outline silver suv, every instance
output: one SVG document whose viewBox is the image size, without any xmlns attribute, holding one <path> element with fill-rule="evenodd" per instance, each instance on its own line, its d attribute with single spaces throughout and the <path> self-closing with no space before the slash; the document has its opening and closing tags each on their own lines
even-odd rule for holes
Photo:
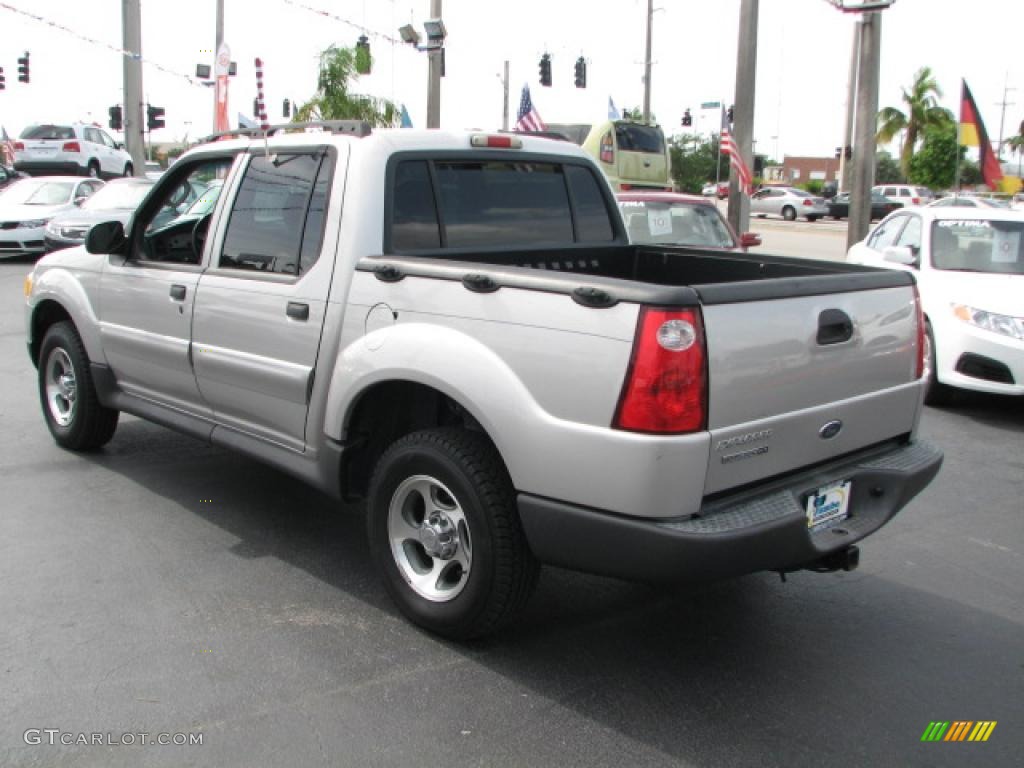
<svg viewBox="0 0 1024 768">
<path fill-rule="evenodd" d="M 107 179 L 115 177 L 133 175 L 133 167 L 130 154 L 99 127 L 80 123 L 67 124 L 42 124 L 30 125 L 22 131 L 18 141 L 14 142 L 15 157 L 14 166 L 16 170 L 35 175 L 81 175 Z"/>
</svg>

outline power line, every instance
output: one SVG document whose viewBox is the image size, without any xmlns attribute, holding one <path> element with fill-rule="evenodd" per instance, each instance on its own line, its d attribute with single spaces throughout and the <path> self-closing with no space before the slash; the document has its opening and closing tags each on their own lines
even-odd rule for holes
<svg viewBox="0 0 1024 768">
<path fill-rule="evenodd" d="M 365 26 L 324 10 L 316 8 L 296 0 L 281 0 L 287 5 L 303 9 L 307 11 L 339 22 L 345 24 L 358 31 L 370 37 L 381 39 L 394 44 L 401 44 L 401 40 L 390 35 L 373 30 Z"/>
</svg>

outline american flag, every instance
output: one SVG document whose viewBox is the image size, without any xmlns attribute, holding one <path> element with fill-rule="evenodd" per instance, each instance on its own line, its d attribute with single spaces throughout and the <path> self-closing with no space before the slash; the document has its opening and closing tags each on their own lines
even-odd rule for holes
<svg viewBox="0 0 1024 768">
<path fill-rule="evenodd" d="M 720 152 L 729 156 L 731 167 L 735 170 L 741 190 L 748 195 L 753 194 L 752 175 L 750 170 L 744 161 L 736 144 L 731 134 L 727 129 L 723 128 L 720 138 Z"/>
<path fill-rule="evenodd" d="M 8 135 L 4 127 L 0 127 L 0 149 L 2 149 L 2 154 L 6 157 L 8 165 L 13 165 L 15 160 L 15 150 L 13 142 Z"/>
<path fill-rule="evenodd" d="M 544 131 L 546 127 L 533 105 L 528 85 L 524 85 L 517 117 L 516 130 L 523 131 Z"/>
</svg>

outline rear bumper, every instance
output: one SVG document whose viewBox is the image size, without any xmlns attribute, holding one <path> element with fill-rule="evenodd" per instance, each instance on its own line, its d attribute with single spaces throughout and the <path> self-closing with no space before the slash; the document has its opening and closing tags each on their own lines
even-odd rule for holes
<svg viewBox="0 0 1024 768">
<path fill-rule="evenodd" d="M 635 580 L 659 582 L 716 580 L 763 570 L 790 570 L 815 562 L 866 537 L 886 523 L 934 478 L 942 463 L 943 453 L 928 444 L 916 442 L 867 452 L 704 504 L 699 515 L 681 519 L 645 520 L 621 516 L 521 493 L 518 499 L 520 515 L 531 548 L 541 562 L 577 570 Z M 848 518 L 820 531 L 809 532 L 804 507 L 807 495 L 818 488 L 841 480 L 852 480 Z"/>
<path fill-rule="evenodd" d="M 15 162 L 15 170 L 33 175 L 70 175 L 79 176 L 84 174 L 86 169 L 78 163 L 73 161 L 37 161 Z"/>
</svg>

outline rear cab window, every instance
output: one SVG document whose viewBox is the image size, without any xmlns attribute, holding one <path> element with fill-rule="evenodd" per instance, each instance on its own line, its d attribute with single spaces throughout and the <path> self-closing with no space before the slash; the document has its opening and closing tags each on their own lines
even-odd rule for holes
<svg viewBox="0 0 1024 768">
<path fill-rule="evenodd" d="M 614 204 L 605 197 L 590 165 L 543 160 L 447 158 L 443 159 L 402 159 L 396 163 L 392 177 L 392 192 L 386 246 L 396 253 L 444 249 L 487 248 L 513 248 L 580 243 L 611 243 L 616 237 L 612 219 Z"/>
</svg>

